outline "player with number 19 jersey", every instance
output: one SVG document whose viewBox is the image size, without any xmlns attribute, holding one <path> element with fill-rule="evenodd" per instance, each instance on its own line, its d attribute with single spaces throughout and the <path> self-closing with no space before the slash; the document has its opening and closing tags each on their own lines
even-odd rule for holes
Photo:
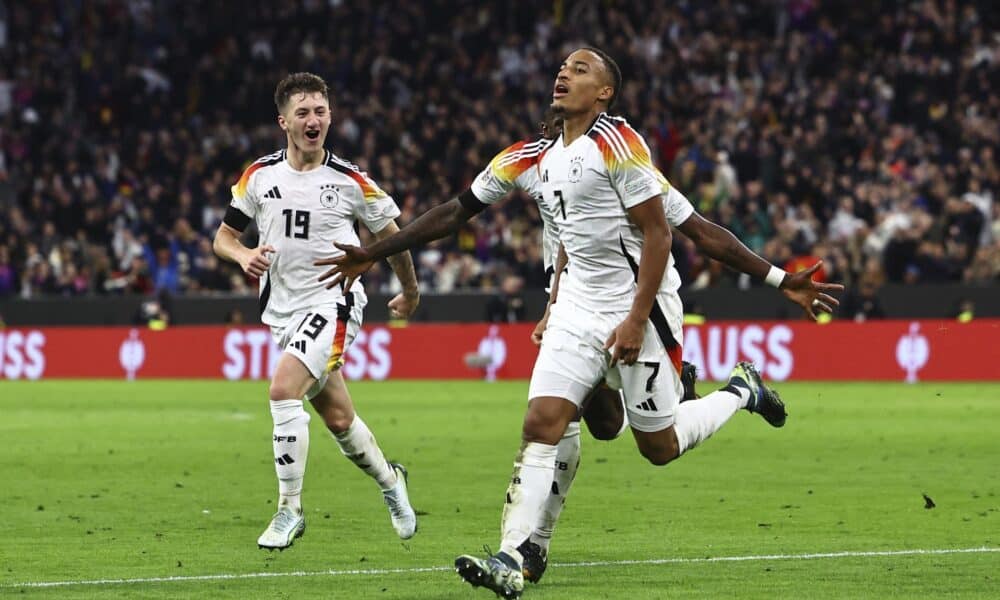
<svg viewBox="0 0 1000 600">
<path fill-rule="evenodd" d="M 282 150 L 259 159 L 248 167 L 232 190 L 231 206 L 246 219 L 237 229 L 242 230 L 251 219 L 256 221 L 260 236 L 260 245 L 271 245 L 277 250 L 271 257 L 271 267 L 260 280 L 260 305 L 262 322 L 273 327 L 282 327 L 294 314 L 323 305 L 343 304 L 344 292 L 338 287 L 328 290 L 320 280 L 313 262 L 328 255 L 333 242 L 360 244 L 355 223 L 360 220 L 373 234 L 380 231 L 401 213 L 394 200 L 358 167 L 326 151 L 323 166 L 307 171 L 296 171 L 287 162 L 286 151 Z M 363 285 L 357 280 L 350 291 L 363 297 Z"/>
</svg>

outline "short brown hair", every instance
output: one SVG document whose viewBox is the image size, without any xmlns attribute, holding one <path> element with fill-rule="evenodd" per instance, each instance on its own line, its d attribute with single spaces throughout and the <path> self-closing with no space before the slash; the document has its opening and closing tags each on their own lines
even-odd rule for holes
<svg viewBox="0 0 1000 600">
<path fill-rule="evenodd" d="M 325 81 L 320 77 L 314 74 L 306 72 L 291 73 L 278 83 L 275 91 L 274 100 L 279 113 L 286 107 L 291 97 L 296 94 L 303 93 L 307 94 L 320 93 L 329 102 L 329 96 L 328 87 Z"/>
</svg>

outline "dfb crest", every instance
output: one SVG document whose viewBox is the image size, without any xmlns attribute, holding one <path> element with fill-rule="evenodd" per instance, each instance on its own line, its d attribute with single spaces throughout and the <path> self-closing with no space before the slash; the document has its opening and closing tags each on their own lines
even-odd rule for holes
<svg viewBox="0 0 1000 600">
<path fill-rule="evenodd" d="M 336 207 L 340 200 L 339 187 L 333 184 L 324 184 L 321 188 L 320 202 L 323 207 L 328 208 L 332 208 Z"/>
</svg>

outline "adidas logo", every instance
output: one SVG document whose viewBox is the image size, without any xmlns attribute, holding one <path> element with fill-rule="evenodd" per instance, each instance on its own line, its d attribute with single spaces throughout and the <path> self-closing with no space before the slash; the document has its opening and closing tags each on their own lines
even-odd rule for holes
<svg viewBox="0 0 1000 600">
<path fill-rule="evenodd" d="M 275 458 L 275 462 L 280 465 L 289 465 L 295 462 L 287 453 Z"/>
<path fill-rule="evenodd" d="M 346 457 L 356 464 L 359 468 L 364 469 L 368 468 L 372 465 L 365 463 L 361 462 L 364 458 L 367 452 L 361 452 L 356 454 L 345 454 Z"/>
<path fill-rule="evenodd" d="M 291 344 L 291 347 L 302 353 L 306 352 L 306 340 L 299 340 Z"/>
<path fill-rule="evenodd" d="M 640 404 L 636 405 L 636 408 L 647 411 L 657 411 L 658 407 L 654 403 L 652 398 L 650 398 L 644 402 Z"/>
<path fill-rule="evenodd" d="M 266 198 L 279 199 L 283 198 L 282 197 L 279 190 L 277 186 L 274 186 L 273 188 L 263 195 Z"/>
</svg>

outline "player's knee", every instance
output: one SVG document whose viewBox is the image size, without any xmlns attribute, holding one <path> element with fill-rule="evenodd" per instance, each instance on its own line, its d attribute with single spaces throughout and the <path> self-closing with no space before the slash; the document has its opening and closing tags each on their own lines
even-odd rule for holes
<svg viewBox="0 0 1000 600">
<path fill-rule="evenodd" d="M 664 466 L 676 458 L 676 453 L 672 453 L 668 450 L 662 449 L 642 449 L 641 453 L 653 466 Z"/>
<path fill-rule="evenodd" d="M 641 455 L 649 461 L 652 465 L 659 466 L 663 466 L 669 463 L 679 456 L 679 447 L 676 438 L 671 438 L 660 443 L 650 444 L 641 444 L 639 448 Z"/>
<path fill-rule="evenodd" d="M 324 415 L 324 422 L 328 429 L 334 434 L 340 434 L 346 432 L 350 427 L 354 419 L 352 414 L 349 419 L 346 415 L 340 413 L 332 415 Z"/>
<path fill-rule="evenodd" d="M 269 389 L 269 394 L 270 400 L 275 401 L 292 399 L 296 399 L 299 397 L 290 385 L 283 381 L 276 380 L 271 382 Z"/>
<path fill-rule="evenodd" d="M 562 431 L 558 431 L 558 420 L 537 411 L 528 411 L 525 417 L 522 430 L 522 439 L 526 442 L 537 442 L 549 444 L 556 444 L 562 435 Z"/>
</svg>

